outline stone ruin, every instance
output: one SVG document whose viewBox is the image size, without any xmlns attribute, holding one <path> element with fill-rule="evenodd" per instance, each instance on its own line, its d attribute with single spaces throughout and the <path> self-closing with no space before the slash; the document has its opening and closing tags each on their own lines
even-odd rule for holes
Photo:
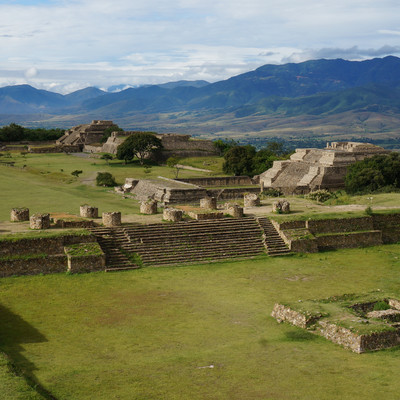
<svg viewBox="0 0 400 400">
<path fill-rule="evenodd" d="M 380 147 L 369 143 L 349 142 L 333 142 L 327 144 L 326 149 L 305 148 L 307 149 L 296 149 L 295 153 L 290 157 L 290 160 L 278 161 L 274 161 L 272 168 L 271 168 L 260 175 L 260 184 L 265 190 L 270 188 L 279 190 L 287 195 L 296 194 L 306 194 L 312 191 L 320 189 L 326 189 L 332 191 L 338 190 L 344 188 L 344 178 L 347 172 L 347 167 L 357 161 L 376 155 L 388 154 L 390 152 Z"/>
<path fill-rule="evenodd" d="M 200 199 L 200 207 L 206 209 L 216 210 L 217 208 L 217 199 L 214 197 L 207 196 L 207 197 Z"/>
<path fill-rule="evenodd" d="M 225 203 L 225 207 L 226 213 L 230 215 L 235 218 L 243 218 L 244 214 L 243 209 L 244 208 L 235 203 Z"/>
<path fill-rule="evenodd" d="M 13 208 L 11 211 L 10 220 L 13 222 L 18 222 L 29 221 L 29 209 L 27 208 Z"/>
<path fill-rule="evenodd" d="M 157 214 L 157 201 L 156 201 L 152 199 L 147 199 L 149 200 L 143 201 L 140 204 L 140 213 L 143 214 L 151 215 L 153 214 Z"/>
<path fill-rule="evenodd" d="M 192 139 L 190 135 L 166 133 L 168 134 L 156 134 L 155 136 L 160 139 L 163 147 L 160 156 L 165 160 L 172 156 L 181 157 L 196 157 L 217 155 L 217 153 L 213 143 L 211 140 L 196 139 Z M 98 149 L 99 152 L 105 152 L 113 154 L 116 154 L 118 146 L 123 143 L 128 136 L 137 133 L 137 131 L 126 131 L 124 132 L 113 132 L 101 148 Z"/>
<path fill-rule="evenodd" d="M 282 199 L 272 203 L 272 212 L 280 214 L 289 214 L 290 212 L 290 204 L 287 200 L 283 199 Z"/>
<path fill-rule="evenodd" d="M 317 300 L 299 301 L 291 305 L 276 303 L 271 314 L 279 323 L 286 322 L 298 327 L 308 330 L 313 333 L 318 334 L 337 344 L 349 349 L 354 352 L 361 353 L 368 351 L 373 351 L 400 345 L 400 301 L 392 298 L 387 298 L 377 295 L 375 299 L 364 299 L 361 295 L 359 300 L 355 295 L 346 295 L 342 296 L 335 296 L 327 299 Z M 377 304 L 384 305 L 383 309 L 373 310 Z"/>
<path fill-rule="evenodd" d="M 80 216 L 84 218 L 98 218 L 98 208 L 96 207 L 85 204 L 80 206 Z"/>
<path fill-rule="evenodd" d="M 114 125 L 112 121 L 97 120 L 93 120 L 90 124 L 84 124 L 76 126 L 66 131 L 64 135 L 56 141 L 56 145 L 64 147 L 67 150 L 69 146 L 75 148 L 78 146 L 82 152 L 82 150 L 85 145 L 89 145 L 95 143 L 99 143 L 106 129 Z"/>
<path fill-rule="evenodd" d="M 171 208 L 164 208 L 163 215 L 163 219 L 167 221 L 176 222 L 178 222 L 182 220 L 183 216 L 183 211 L 179 209 Z"/>
<path fill-rule="evenodd" d="M 258 195 L 254 193 L 244 194 L 244 207 L 253 207 L 260 206 L 260 199 Z"/>
<path fill-rule="evenodd" d="M 38 213 L 39 214 L 33 214 L 30 218 L 30 229 L 40 230 L 45 229 L 49 229 L 50 227 L 50 215 L 46 213 L 42 214 Z"/>
<path fill-rule="evenodd" d="M 105 227 L 116 227 L 121 225 L 121 212 L 103 212 L 102 215 L 102 222 Z"/>
</svg>

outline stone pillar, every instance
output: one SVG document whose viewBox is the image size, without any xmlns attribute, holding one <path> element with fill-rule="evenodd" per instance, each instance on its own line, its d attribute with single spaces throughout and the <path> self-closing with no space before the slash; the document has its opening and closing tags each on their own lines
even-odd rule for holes
<svg viewBox="0 0 400 400">
<path fill-rule="evenodd" d="M 283 199 L 272 203 L 272 211 L 276 213 L 289 214 L 290 212 L 290 203 L 286 200 Z"/>
<path fill-rule="evenodd" d="M 184 211 L 172 208 L 164 208 L 163 215 L 163 219 L 167 221 L 170 221 L 177 222 L 182 220 L 183 212 Z"/>
<path fill-rule="evenodd" d="M 214 197 L 207 197 L 200 199 L 200 206 L 201 208 L 210 209 L 217 209 L 217 199 Z"/>
<path fill-rule="evenodd" d="M 153 214 L 157 214 L 157 201 L 153 200 L 148 200 L 140 203 L 140 213 L 143 214 L 149 214 L 147 215 Z"/>
<path fill-rule="evenodd" d="M 90 206 L 85 204 L 80 206 L 80 216 L 86 218 L 98 218 L 98 208 L 96 207 Z"/>
<path fill-rule="evenodd" d="M 48 214 L 33 214 L 30 218 L 30 228 L 38 230 L 43 229 L 49 229 L 50 227 L 50 215 Z"/>
<path fill-rule="evenodd" d="M 27 208 L 14 208 L 11 210 L 11 214 L 10 218 L 12 222 L 16 222 L 27 221 L 29 220 L 29 209 Z"/>
<path fill-rule="evenodd" d="M 103 212 L 102 215 L 102 221 L 104 226 L 107 227 L 111 227 L 120 226 L 121 224 L 121 212 Z"/>
<path fill-rule="evenodd" d="M 243 207 L 241 207 L 237 204 L 226 203 L 225 206 L 226 209 L 228 214 L 229 214 L 235 218 L 242 218 L 244 214 L 243 211 Z"/>
<path fill-rule="evenodd" d="M 244 197 L 244 207 L 251 207 L 260 206 L 260 199 L 258 195 L 254 193 L 249 193 L 251 194 L 245 194 Z"/>
</svg>

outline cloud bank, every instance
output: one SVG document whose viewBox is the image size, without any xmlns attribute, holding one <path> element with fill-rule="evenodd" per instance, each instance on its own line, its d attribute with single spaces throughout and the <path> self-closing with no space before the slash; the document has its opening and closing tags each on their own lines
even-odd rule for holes
<svg viewBox="0 0 400 400">
<path fill-rule="evenodd" d="M 254 0 L 241 1 L 237 0 L 171 0 L 167 2 L 159 0 L 116 0 L 112 2 L 103 0 L 0 0 L 0 85 L 27 83 L 37 87 L 65 93 L 91 85 L 105 88 L 114 85 L 134 85 L 157 83 L 183 79 L 217 81 L 250 70 L 267 63 L 297 62 L 319 58 L 340 58 L 359 60 L 392 54 L 400 56 L 398 15 L 400 15 L 400 3 L 392 0 L 372 1 L 368 0 L 338 1 Z"/>
</svg>

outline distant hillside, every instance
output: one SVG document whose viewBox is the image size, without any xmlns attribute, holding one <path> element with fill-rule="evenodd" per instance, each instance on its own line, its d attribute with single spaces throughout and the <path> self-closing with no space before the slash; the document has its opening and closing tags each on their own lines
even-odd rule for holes
<svg viewBox="0 0 400 400">
<path fill-rule="evenodd" d="M 95 88 L 87 88 L 65 96 L 24 85 L 0 88 L 0 123 L 21 122 L 28 126 L 41 124 L 53 127 L 66 127 L 96 119 L 110 119 L 127 129 L 150 129 L 162 132 L 174 131 L 214 137 L 253 135 L 280 135 L 287 138 L 297 135 L 315 136 L 331 133 L 335 135 L 357 135 L 362 134 L 399 136 L 400 116 L 400 58 L 390 56 L 359 62 L 336 60 L 317 60 L 281 65 L 266 65 L 252 71 L 215 83 L 200 81 L 184 81 L 130 88 L 115 93 L 105 92 Z"/>
</svg>

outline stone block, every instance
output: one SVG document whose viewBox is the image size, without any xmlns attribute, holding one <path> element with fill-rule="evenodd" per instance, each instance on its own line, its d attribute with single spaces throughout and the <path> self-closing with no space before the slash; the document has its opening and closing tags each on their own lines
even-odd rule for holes
<svg viewBox="0 0 400 400">
<path fill-rule="evenodd" d="M 176 222 L 181 221 L 183 216 L 183 211 L 181 210 L 176 209 L 172 208 L 165 208 L 163 212 L 163 219 L 167 221 L 171 221 Z"/>
<path fill-rule="evenodd" d="M 253 207 L 260 206 L 260 199 L 258 195 L 254 193 L 244 194 L 244 207 Z"/>
<path fill-rule="evenodd" d="M 217 209 L 217 199 L 214 197 L 208 197 L 207 195 L 207 197 L 200 199 L 200 206 L 201 208 L 210 209 Z"/>
<path fill-rule="evenodd" d="M 283 199 L 272 203 L 272 211 L 276 213 L 283 214 L 289 214 L 290 212 L 290 203 L 286 200 Z"/>
<path fill-rule="evenodd" d="M 84 204 L 86 205 L 80 205 L 80 216 L 86 218 L 98 218 L 98 209 L 99 208 Z"/>
<path fill-rule="evenodd" d="M 29 219 L 29 209 L 27 208 L 14 208 L 11 210 L 11 214 L 10 218 L 12 222 L 17 222 L 28 221 Z"/>
<path fill-rule="evenodd" d="M 152 214 L 157 214 L 157 201 L 153 200 L 148 200 L 140 203 L 140 213 L 145 214 L 151 215 Z"/>
<path fill-rule="evenodd" d="M 33 214 L 30 218 L 30 228 L 33 229 L 37 230 L 44 229 L 49 229 L 50 227 L 50 215 L 48 214 Z"/>
<path fill-rule="evenodd" d="M 121 212 L 103 212 L 102 215 L 102 219 L 103 225 L 107 227 L 111 227 L 120 226 L 121 224 Z"/>
<path fill-rule="evenodd" d="M 235 218 L 242 218 L 244 214 L 243 209 L 243 207 L 238 206 L 240 205 L 229 203 L 225 203 L 225 208 L 228 214 Z"/>
</svg>

